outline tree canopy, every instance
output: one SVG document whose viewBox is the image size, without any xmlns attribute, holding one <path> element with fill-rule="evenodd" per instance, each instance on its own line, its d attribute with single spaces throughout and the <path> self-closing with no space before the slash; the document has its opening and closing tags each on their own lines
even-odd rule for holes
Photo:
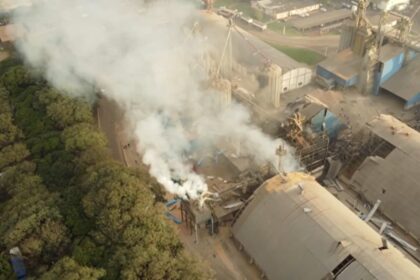
<svg viewBox="0 0 420 280">
<path fill-rule="evenodd" d="M 41 279 L 203 279 L 209 277 L 197 263 L 185 255 L 182 244 L 164 216 L 163 194 L 159 185 L 144 170 L 127 168 L 110 157 L 105 136 L 95 126 L 92 106 L 82 99 L 72 97 L 51 87 L 34 71 L 12 63 L 8 72 L 0 64 L 0 72 L 4 72 L 0 82 L 0 178 L 0 253 L 17 245 L 24 255 L 30 276 Z M 0 268 L 0 276 L 10 274 L 10 267 Z M 0 265 L 5 262 L 5 255 L 0 255 Z"/>
</svg>

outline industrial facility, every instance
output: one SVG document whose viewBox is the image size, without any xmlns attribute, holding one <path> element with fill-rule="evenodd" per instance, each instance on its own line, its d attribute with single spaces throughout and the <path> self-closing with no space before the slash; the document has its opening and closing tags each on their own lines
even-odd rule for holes
<svg viewBox="0 0 420 280">
<path fill-rule="evenodd" d="M 262 0 L 236 1 L 198 0 L 187 4 L 174 21 L 159 9 L 148 15 L 151 25 L 162 27 L 161 40 L 153 41 L 154 30 L 146 29 L 144 37 L 139 36 L 138 24 L 130 24 L 131 36 L 108 30 L 106 24 L 97 25 L 103 36 L 113 32 L 112 43 L 86 44 L 88 58 L 101 47 L 111 45 L 111 51 L 101 54 L 119 62 L 121 54 L 131 70 L 114 80 L 117 72 L 101 70 L 110 63 L 101 58 L 83 61 L 81 70 L 93 61 L 101 65 L 85 80 L 92 88 L 92 99 L 97 98 L 95 116 L 98 128 L 105 132 L 114 156 L 135 173 L 139 170 L 151 173 L 143 187 L 152 189 L 154 202 L 183 245 L 174 239 L 164 242 L 183 247 L 214 271 L 216 279 L 288 279 L 319 280 L 388 279 L 415 280 L 420 278 L 420 122 L 420 1 L 394 0 L 323 1 L 307 0 Z M 0 0 L 0 61 L 16 55 L 16 44 L 53 33 L 55 26 L 42 25 L 44 32 L 32 32 L 31 26 L 15 24 L 7 18 L 14 10 L 31 6 L 32 0 Z M 18 248 L 11 247 L 9 254 L 17 275 L 27 273 L 23 263 L 27 261 Z M 65 55 L 79 45 L 79 31 L 50 41 L 65 45 Z M 36 52 L 34 60 L 41 62 L 64 55 Z M 134 53 L 141 63 L 127 55 L 133 41 L 140 45 Z M 80 12 L 81 27 L 96 17 Z M 146 16 L 147 3 L 144 9 L 134 10 L 132 18 Z M 299 58 L 315 54 L 317 59 L 310 63 Z M 121 44 L 114 58 L 113 42 L 120 40 Z M 47 73 L 59 72 L 61 59 Z M 120 100 L 120 92 L 128 88 L 131 94 Z M 146 82 L 126 85 L 139 76 Z M 132 202 L 135 211 L 143 202 L 139 199 Z M 56 107 L 42 108 L 47 116 Z M 179 26 L 173 24 L 178 18 L 186 17 Z M 77 134 L 68 139 L 69 144 L 78 140 Z M 71 67 L 62 82 L 76 69 Z M 159 228 L 164 222 L 149 225 Z M 97 171 L 92 177 L 100 177 L 102 173 Z M 129 190 L 137 193 L 137 184 Z M 76 42 L 70 49 L 67 41 Z M 152 71 L 147 67 L 156 62 Z M 171 53 L 171 48 L 183 51 Z M 82 200 L 85 208 L 91 205 Z"/>
<path fill-rule="evenodd" d="M 316 72 L 318 82 L 323 86 L 329 89 L 336 87 L 345 88 L 356 87 L 365 94 L 379 94 L 383 89 L 403 98 L 406 102 L 405 107 L 410 108 L 418 102 L 417 95 L 420 90 L 415 84 L 409 83 L 403 94 L 391 86 L 402 79 L 392 77 L 407 67 L 416 67 L 416 62 L 411 66 L 410 65 L 420 48 L 419 38 L 411 35 L 412 20 L 418 11 L 418 9 L 409 17 L 389 11 L 384 11 L 379 18 L 372 19 L 367 16 L 368 1 L 359 1 L 354 20 L 347 23 L 343 29 L 338 53 L 317 65 Z"/>
<path fill-rule="evenodd" d="M 374 152 L 367 154 L 360 155 L 356 162 L 362 162 L 357 168 L 351 178 L 352 186 L 368 201 L 373 204 L 379 199 L 381 202 L 381 211 L 394 222 L 401 226 L 403 229 L 415 239 L 420 240 L 420 227 L 416 220 L 420 212 L 417 201 L 419 174 L 418 170 L 420 155 L 420 133 L 398 120 L 388 115 L 381 115 L 366 124 L 366 134 L 363 138 L 365 139 L 367 145 L 374 143 Z"/>
<path fill-rule="evenodd" d="M 412 30 L 413 20 L 420 9 L 414 9 L 409 16 L 398 13 L 402 3 L 393 0 L 391 6 L 360 0 L 354 9 L 342 8 L 321 11 L 321 6 L 315 1 L 254 1 L 253 7 L 262 10 L 274 20 L 285 20 L 297 30 L 310 31 L 318 28 L 327 32 L 331 29 L 341 27 L 338 52 L 330 55 L 313 69 L 286 56 L 259 38 L 254 31 L 267 32 L 267 25 L 236 10 L 223 7 L 212 13 L 207 12 L 198 20 L 197 31 L 206 37 L 211 49 L 202 62 L 213 80 L 212 85 L 221 93 L 223 107 L 235 101 L 245 104 L 260 123 L 269 124 L 271 137 L 284 139 L 276 152 L 280 163 L 289 154 L 297 160 L 299 172 L 288 173 L 271 164 L 257 165 L 252 158 L 242 155 L 239 142 L 223 146 L 214 154 L 196 160 L 195 170 L 206 178 L 211 196 L 205 198 L 203 205 L 196 201 L 181 201 L 180 216 L 196 244 L 211 242 L 209 238 L 220 238 L 230 249 L 235 248 L 241 252 L 241 257 L 259 269 L 260 278 L 277 279 L 420 279 L 420 254 L 418 250 L 420 234 L 416 217 L 420 214 L 416 206 L 419 193 L 416 171 L 420 168 L 417 152 L 420 148 L 419 131 L 420 116 L 415 109 L 420 100 L 419 69 L 420 36 Z M 224 237 L 225 228 L 231 233 L 231 238 Z"/>
<path fill-rule="evenodd" d="M 214 49 L 209 54 L 204 63 L 209 72 L 229 78 L 233 86 L 234 94 L 241 95 L 245 98 L 251 99 L 253 103 L 268 103 L 272 106 L 278 108 L 280 105 L 280 99 L 282 94 L 307 85 L 311 82 L 313 74 L 311 69 L 305 65 L 297 62 L 289 57 L 235 24 L 235 20 L 238 20 L 239 15 L 232 11 L 229 15 L 229 20 L 213 14 L 207 14 L 199 19 L 199 31 L 208 38 L 209 44 Z M 223 46 L 222 50 L 219 46 Z"/>
</svg>

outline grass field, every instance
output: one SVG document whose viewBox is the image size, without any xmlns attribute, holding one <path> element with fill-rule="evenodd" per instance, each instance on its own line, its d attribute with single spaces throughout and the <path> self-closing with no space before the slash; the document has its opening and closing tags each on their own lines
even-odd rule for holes
<svg viewBox="0 0 420 280">
<path fill-rule="evenodd" d="M 274 45 L 273 47 L 287 55 L 297 61 L 303 63 L 310 65 L 314 65 L 318 63 L 324 59 L 325 57 L 322 55 L 314 51 L 306 49 L 289 47 L 284 46 Z"/>
</svg>

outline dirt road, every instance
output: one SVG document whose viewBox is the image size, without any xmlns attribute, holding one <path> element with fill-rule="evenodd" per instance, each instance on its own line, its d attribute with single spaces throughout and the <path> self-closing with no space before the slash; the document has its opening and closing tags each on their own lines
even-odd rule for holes
<svg viewBox="0 0 420 280">
<path fill-rule="evenodd" d="M 122 119 L 122 114 L 119 109 L 116 103 L 105 98 L 101 98 L 98 103 L 97 110 L 97 119 L 99 128 L 106 136 L 108 141 L 108 145 L 110 149 L 112 157 L 118 161 L 123 161 L 121 146 L 119 142 L 118 132 L 119 130 L 118 126 Z"/>
<path fill-rule="evenodd" d="M 336 52 L 339 42 L 339 35 L 333 35 L 311 36 L 284 36 L 270 30 L 267 30 L 263 32 L 252 30 L 247 31 L 251 33 L 267 43 L 290 47 L 311 49 L 320 53 L 324 54 L 327 47 L 329 53 Z"/>
</svg>

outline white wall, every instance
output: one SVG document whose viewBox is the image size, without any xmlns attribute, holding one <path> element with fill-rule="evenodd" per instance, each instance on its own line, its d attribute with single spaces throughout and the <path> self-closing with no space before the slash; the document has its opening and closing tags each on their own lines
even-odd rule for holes
<svg viewBox="0 0 420 280">
<path fill-rule="evenodd" d="M 283 74 L 282 79 L 282 92 L 284 93 L 295 89 L 300 88 L 310 83 L 312 78 L 312 70 L 308 68 L 297 68 Z"/>
<path fill-rule="evenodd" d="M 295 15 L 299 15 L 311 12 L 319 9 L 320 7 L 320 5 L 319 4 L 315 4 L 313 5 L 304 7 L 297 9 L 292 10 L 278 13 L 274 16 L 277 19 L 282 19 Z"/>
</svg>

